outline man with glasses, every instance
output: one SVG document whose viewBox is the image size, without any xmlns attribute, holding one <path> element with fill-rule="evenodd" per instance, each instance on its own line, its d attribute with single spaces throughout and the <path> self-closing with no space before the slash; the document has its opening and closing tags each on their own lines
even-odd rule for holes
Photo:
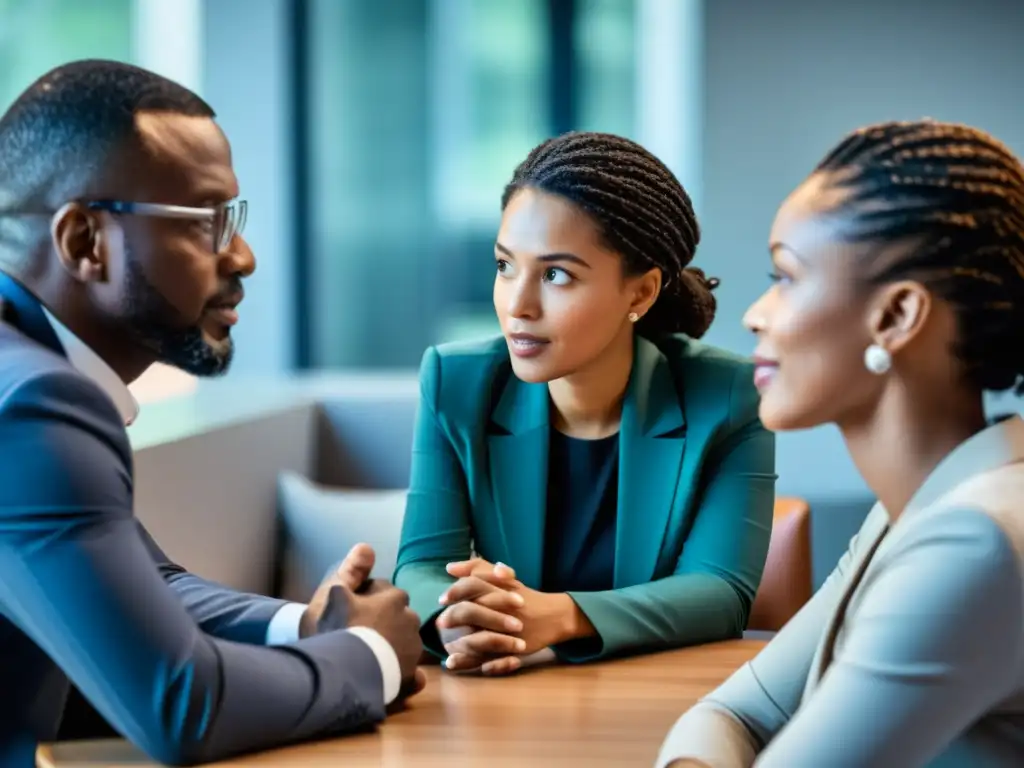
<svg viewBox="0 0 1024 768">
<path fill-rule="evenodd" d="M 33 767 L 36 743 L 54 738 L 70 681 L 120 733 L 162 762 L 189 765 L 305 739 L 336 735 L 383 719 L 387 705 L 420 688 L 418 621 L 402 591 L 369 579 L 373 552 L 358 546 L 305 606 L 239 593 L 204 581 L 171 563 L 133 517 L 131 452 L 125 428 L 138 409 L 126 385 L 159 360 L 204 377 L 227 371 L 243 281 L 256 266 L 242 233 L 246 212 L 232 167 L 229 145 L 208 106 L 192 92 L 144 70 L 115 62 L 83 61 L 59 67 L 29 87 L 0 119 L 0 382 L 0 766 Z"/>
</svg>

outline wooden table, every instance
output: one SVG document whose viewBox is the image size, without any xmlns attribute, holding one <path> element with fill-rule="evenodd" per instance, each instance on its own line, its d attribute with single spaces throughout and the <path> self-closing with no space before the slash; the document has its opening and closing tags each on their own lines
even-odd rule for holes
<svg viewBox="0 0 1024 768">
<path fill-rule="evenodd" d="M 375 733 L 312 743 L 217 763 L 218 767 L 305 768 L 459 768 L 467 766 L 494 768 L 603 767 L 651 766 L 665 734 L 681 713 L 761 649 L 763 641 L 739 640 L 624 660 L 581 666 L 555 666 L 525 671 L 511 677 L 496 679 L 453 675 L 438 668 L 428 668 L 428 688 L 410 702 L 406 710 L 391 716 Z M 140 752 L 121 741 L 70 742 L 39 748 L 39 768 L 141 768 L 154 765 Z"/>
</svg>

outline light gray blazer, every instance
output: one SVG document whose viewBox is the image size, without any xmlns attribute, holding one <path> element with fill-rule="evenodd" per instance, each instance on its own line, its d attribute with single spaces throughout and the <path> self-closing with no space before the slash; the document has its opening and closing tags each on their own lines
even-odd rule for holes
<svg viewBox="0 0 1024 768">
<path fill-rule="evenodd" d="M 753 660 L 679 719 L 665 740 L 656 765 L 706 765 L 715 768 L 747 767 L 776 768 L 912 767 L 973 768 L 1024 766 L 1024 420 L 1017 416 L 996 423 L 962 444 L 938 465 L 893 525 L 881 504 L 875 506 L 833 573 L 813 598 Z"/>
</svg>

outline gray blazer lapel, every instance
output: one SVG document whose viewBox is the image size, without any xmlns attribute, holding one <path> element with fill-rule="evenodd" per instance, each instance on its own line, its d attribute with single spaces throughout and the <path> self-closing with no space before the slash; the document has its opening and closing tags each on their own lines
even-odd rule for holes
<svg viewBox="0 0 1024 768">
<path fill-rule="evenodd" d="M 881 543 L 886 537 L 889 521 L 887 512 L 881 504 L 876 504 L 867 517 L 858 534 L 844 578 L 842 592 L 826 624 L 809 671 L 803 695 L 804 701 L 812 693 L 832 662 L 837 636 L 843 625 L 847 608 L 853 595 L 861 582 Z"/>
<path fill-rule="evenodd" d="M 1024 418 L 1013 416 L 992 425 L 965 441 L 941 461 L 914 495 L 890 529 L 888 513 L 881 504 L 876 504 L 862 526 L 843 576 L 842 592 L 826 625 L 810 668 L 803 694 L 804 701 L 813 692 L 833 661 L 837 638 L 842 629 L 851 600 L 872 566 L 885 568 L 885 556 L 911 526 L 906 525 L 913 518 L 937 513 L 955 501 L 962 499 L 978 503 L 984 486 L 994 470 L 1017 461 L 1024 461 Z"/>
</svg>

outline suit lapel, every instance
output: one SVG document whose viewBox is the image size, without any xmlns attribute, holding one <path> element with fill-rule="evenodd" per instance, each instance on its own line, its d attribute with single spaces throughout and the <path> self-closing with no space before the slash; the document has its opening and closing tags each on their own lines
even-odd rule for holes
<svg viewBox="0 0 1024 768">
<path fill-rule="evenodd" d="M 887 512 L 879 503 L 873 510 L 858 536 L 864 537 L 864 541 L 858 540 L 857 555 L 850 564 L 841 587 L 841 593 L 835 603 L 834 609 L 828 620 L 811 665 L 804 691 L 805 698 L 815 689 L 832 662 L 839 633 L 842 628 L 850 602 L 875 556 L 889 529 Z"/>
<path fill-rule="evenodd" d="M 38 343 L 63 356 L 65 351 L 47 318 L 39 301 L 23 286 L 4 272 L 0 271 L 0 297 L 3 301 L 3 322 L 7 322 Z"/>
<path fill-rule="evenodd" d="M 664 356 L 653 343 L 638 336 L 633 368 L 623 409 L 620 431 L 620 455 L 614 586 L 618 588 L 648 582 L 653 578 L 667 527 L 675 501 L 685 442 L 686 424 L 675 381 Z"/>
<path fill-rule="evenodd" d="M 946 508 L 963 494 L 964 499 L 976 504 L 981 495 L 979 489 L 971 485 L 971 480 L 988 479 L 987 474 L 998 468 L 1024 459 L 1024 420 L 1019 416 L 1013 416 L 988 427 L 961 444 L 942 460 L 916 492 L 896 521 L 890 527 L 888 513 L 880 503 L 873 508 L 858 535 L 857 556 L 851 563 L 842 585 L 842 592 L 828 621 L 810 668 L 804 692 L 804 700 L 812 694 L 834 659 L 836 642 L 845 622 L 850 602 L 872 567 L 885 567 L 885 557 L 908 530 L 907 521 L 922 515 L 933 514 Z"/>
<path fill-rule="evenodd" d="M 531 588 L 540 588 L 542 572 L 547 482 L 549 437 L 549 396 L 546 384 L 524 383 L 511 373 L 491 417 L 490 433 L 487 438 L 489 468 L 493 498 L 502 537 L 505 541 L 506 563 L 517 571 L 518 578 Z"/>
</svg>

